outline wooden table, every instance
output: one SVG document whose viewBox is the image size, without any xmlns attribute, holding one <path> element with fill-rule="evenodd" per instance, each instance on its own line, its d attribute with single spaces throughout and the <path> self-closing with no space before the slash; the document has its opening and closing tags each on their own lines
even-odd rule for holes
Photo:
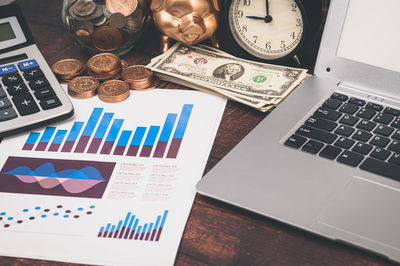
<svg viewBox="0 0 400 266">
<path fill-rule="evenodd" d="M 176 259 L 176 265 L 391 265 L 389 261 L 375 255 L 347 245 L 331 241 L 262 216 L 198 195 L 195 201 L 184 232 Z M 64 58 L 74 58 L 86 60 L 87 56 L 74 46 L 71 39 L 62 26 L 60 17 L 62 0 L 17 0 L 23 11 L 39 48 L 49 64 Z M 267 115 L 237 103 L 229 101 L 227 106 L 206 167 L 205 174 L 223 157 Z M 158 54 L 158 42 L 151 37 L 145 39 L 132 51 L 124 58 L 130 64 L 147 64 L 154 55 Z M 0 263 L 6 265 L 54 265 L 54 262 L 18 258 L 0 257 Z M 162 81 L 160 87 L 172 89 L 184 89 L 184 87 Z M 149 47 L 144 50 L 139 47 Z"/>
</svg>

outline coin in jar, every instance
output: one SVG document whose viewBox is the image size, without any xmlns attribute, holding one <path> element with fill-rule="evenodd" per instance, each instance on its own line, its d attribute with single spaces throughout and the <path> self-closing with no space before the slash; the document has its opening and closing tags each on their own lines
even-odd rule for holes
<svg viewBox="0 0 400 266">
<path fill-rule="evenodd" d="M 98 95 L 101 100 L 105 102 L 112 103 L 120 102 L 128 98 L 130 94 L 130 89 L 129 84 L 123 81 L 119 80 L 110 80 L 103 83 L 102 83 L 98 89 Z"/>
<path fill-rule="evenodd" d="M 82 62 L 78 60 L 74 59 L 62 59 L 64 60 L 60 60 L 53 64 L 51 68 L 54 73 L 60 75 L 72 75 L 80 71 L 83 67 L 84 66 Z"/>
<path fill-rule="evenodd" d="M 134 12 L 136 8 L 138 3 L 137 0 L 106 0 L 105 2 L 107 10 L 111 13 L 122 13 L 124 16 L 128 16 Z"/>
<path fill-rule="evenodd" d="M 120 64 L 120 59 L 116 55 L 109 53 L 101 53 L 90 58 L 87 63 L 88 66 L 93 72 L 98 73 L 108 73 L 118 68 Z"/>
<path fill-rule="evenodd" d="M 92 14 L 93 14 L 96 9 L 96 5 L 94 2 L 90 1 L 78 1 L 74 6 L 74 10 L 78 16 L 88 16 Z"/>
<path fill-rule="evenodd" d="M 124 27 L 127 21 L 127 19 L 123 14 L 119 13 L 112 13 L 109 19 L 109 24 L 111 27 L 119 29 Z"/>
<path fill-rule="evenodd" d="M 94 78 L 87 76 L 80 76 L 82 77 L 77 77 L 68 82 L 68 94 L 72 97 L 80 99 L 84 99 L 92 97 L 97 94 L 97 88 L 98 88 L 100 84 L 98 80 Z"/>
<path fill-rule="evenodd" d="M 110 26 L 102 26 L 94 30 L 92 37 L 92 45 L 97 49 L 101 51 L 110 51 L 115 50 L 120 47 L 123 43 L 123 39 L 122 35 L 119 30 L 116 29 Z"/>
</svg>

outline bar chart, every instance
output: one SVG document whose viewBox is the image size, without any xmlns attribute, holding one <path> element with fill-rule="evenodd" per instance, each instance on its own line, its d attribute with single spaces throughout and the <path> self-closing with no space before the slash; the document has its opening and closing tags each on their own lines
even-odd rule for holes
<svg viewBox="0 0 400 266">
<path fill-rule="evenodd" d="M 94 107 L 87 121 L 75 121 L 70 130 L 62 129 L 55 127 L 48 127 L 42 132 L 31 132 L 21 150 L 26 151 L 76 153 L 145 157 L 162 158 L 168 158 L 172 159 L 177 158 L 189 121 L 193 108 L 193 104 L 184 104 L 180 113 L 167 113 L 164 124 L 158 125 L 138 125 L 132 129 L 123 130 L 125 119 L 115 118 L 115 113 L 105 112 L 104 108 Z"/>
<path fill-rule="evenodd" d="M 116 224 L 108 223 L 105 225 L 100 227 L 97 237 L 102 238 L 109 238 L 120 239 L 150 241 L 159 241 L 164 227 L 168 212 L 166 209 L 162 215 L 158 215 L 156 219 L 152 222 L 146 223 L 141 222 L 139 218 L 132 212 L 127 213 L 124 220 L 119 220 Z"/>
</svg>

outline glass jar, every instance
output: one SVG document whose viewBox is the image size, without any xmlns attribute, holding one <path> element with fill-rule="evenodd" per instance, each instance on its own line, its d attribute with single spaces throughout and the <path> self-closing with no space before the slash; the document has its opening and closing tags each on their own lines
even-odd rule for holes
<svg viewBox="0 0 400 266">
<path fill-rule="evenodd" d="M 131 50 L 139 39 L 145 28 L 149 13 L 145 0 L 63 0 L 62 17 L 63 24 L 67 30 L 72 36 L 74 41 L 78 46 L 91 55 L 101 52 L 111 52 L 120 56 L 125 54 Z"/>
</svg>

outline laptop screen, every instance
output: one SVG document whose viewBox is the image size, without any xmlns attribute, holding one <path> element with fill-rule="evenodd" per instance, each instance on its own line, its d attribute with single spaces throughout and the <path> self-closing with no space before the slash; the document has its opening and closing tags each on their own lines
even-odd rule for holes
<svg viewBox="0 0 400 266">
<path fill-rule="evenodd" d="M 400 0 L 350 0 L 336 55 L 340 57 L 371 65 L 395 71 L 400 72 Z"/>
</svg>

